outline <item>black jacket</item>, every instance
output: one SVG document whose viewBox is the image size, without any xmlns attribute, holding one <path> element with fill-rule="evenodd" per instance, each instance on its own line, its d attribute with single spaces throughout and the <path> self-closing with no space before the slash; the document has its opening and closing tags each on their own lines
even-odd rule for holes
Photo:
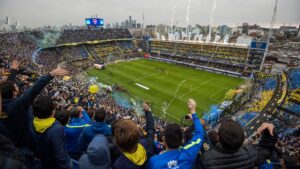
<svg viewBox="0 0 300 169">
<path fill-rule="evenodd" d="M 203 156 L 203 161 L 206 168 L 207 169 L 253 169 L 254 167 L 259 165 L 265 162 L 265 160 L 270 158 L 274 149 L 277 140 L 277 136 L 270 137 L 272 136 L 267 136 L 266 131 L 265 131 L 262 137 L 262 139 L 258 145 L 248 145 L 242 146 L 239 150 L 234 152 L 226 150 L 219 144 L 216 145 L 215 149 L 205 152 Z"/>
<path fill-rule="evenodd" d="M 21 151 L 14 147 L 10 140 L 0 134 L 0 168 L 3 169 L 28 169 L 30 168 L 28 164 L 27 165 L 26 160 L 24 156 Z"/>
<path fill-rule="evenodd" d="M 38 133 L 36 132 L 32 135 L 36 136 L 34 137 L 35 143 L 34 141 L 35 149 L 34 151 L 37 158 L 41 161 L 43 169 L 69 169 L 70 167 L 70 159 L 65 147 L 65 143 L 64 130 L 63 126 L 61 126 L 59 122 L 55 121 L 44 133 Z"/>
<path fill-rule="evenodd" d="M 22 147 L 26 146 L 31 143 L 30 138 L 29 131 L 33 117 L 32 111 L 30 109 L 31 104 L 36 97 L 47 84 L 51 81 L 52 77 L 50 76 L 42 76 L 31 88 L 24 92 L 24 94 L 19 97 L 15 99 L 4 99 L 2 105 L 3 103 L 3 112 L 7 113 L 7 118 L 0 119 L 0 132 L 8 138 L 14 143 L 16 147 Z"/>
</svg>

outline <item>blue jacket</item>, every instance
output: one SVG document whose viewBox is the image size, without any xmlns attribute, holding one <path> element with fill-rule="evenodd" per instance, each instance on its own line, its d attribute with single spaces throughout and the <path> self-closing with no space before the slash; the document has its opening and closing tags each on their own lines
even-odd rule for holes
<svg viewBox="0 0 300 169">
<path fill-rule="evenodd" d="M 72 118 L 68 124 L 64 127 L 65 137 L 66 140 L 65 141 L 67 151 L 72 157 L 72 153 L 73 154 L 79 153 L 79 139 L 81 134 L 85 127 L 89 127 L 91 121 L 89 117 L 85 111 L 83 111 L 82 114 L 83 114 L 83 118 Z"/>
<path fill-rule="evenodd" d="M 160 155 L 155 156 L 150 159 L 148 164 L 146 168 L 149 169 L 178 169 L 176 168 L 183 169 L 192 169 L 194 166 L 196 157 L 199 152 L 203 142 L 204 132 L 203 128 L 198 117 L 196 113 L 192 114 L 195 129 L 194 130 L 194 135 L 187 145 L 181 148 L 174 150 L 167 151 L 164 153 Z"/>
<path fill-rule="evenodd" d="M 104 122 L 95 122 L 90 126 L 85 128 L 82 132 L 80 136 L 79 143 L 79 147 L 80 151 L 86 151 L 88 145 L 91 141 L 97 134 L 101 134 L 105 136 L 111 136 L 112 134 L 111 127 L 109 126 Z"/>
<path fill-rule="evenodd" d="M 87 149 L 87 153 L 82 155 L 79 161 L 79 168 L 82 169 L 111 169 L 111 161 L 110 156 L 109 143 L 106 137 L 102 135 L 96 135 L 89 145 Z"/>
<path fill-rule="evenodd" d="M 41 160 L 42 166 L 43 169 L 70 169 L 70 159 L 67 152 L 65 148 L 65 144 L 64 129 L 62 125 L 61 126 L 59 122 L 55 121 L 49 128 L 42 133 L 34 132 L 35 142 L 35 151 L 34 151 L 37 158 Z"/>
<path fill-rule="evenodd" d="M 3 99 L 3 112 L 7 113 L 7 118 L 0 119 L 0 132 L 8 138 L 18 147 L 24 147 L 29 145 L 33 141 L 30 141 L 29 128 L 30 130 L 32 119 L 33 121 L 33 115 L 30 107 L 33 101 L 36 97 L 46 85 L 50 82 L 53 77 L 49 76 L 41 76 L 35 83 L 32 87 L 25 91 L 23 95 L 15 99 Z"/>
</svg>

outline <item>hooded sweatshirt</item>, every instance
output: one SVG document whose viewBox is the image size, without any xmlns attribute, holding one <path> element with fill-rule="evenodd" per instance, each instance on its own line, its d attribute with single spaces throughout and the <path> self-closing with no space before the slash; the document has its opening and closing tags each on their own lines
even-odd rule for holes
<svg viewBox="0 0 300 169">
<path fill-rule="evenodd" d="M 89 127 L 91 121 L 89 117 L 85 111 L 83 111 L 82 116 L 83 114 L 83 118 L 72 118 L 68 124 L 64 127 L 66 142 L 65 141 L 67 151 L 70 155 L 72 158 L 77 159 L 80 157 L 81 153 L 78 145 L 80 136 L 85 127 Z"/>
<path fill-rule="evenodd" d="M 33 121 L 34 131 L 33 135 L 34 139 L 34 152 L 36 157 L 40 160 L 42 164 L 42 168 L 47 169 L 69 169 L 70 167 L 70 160 L 66 150 L 64 142 L 65 142 L 64 135 L 64 129 L 62 125 L 53 118 L 52 117 L 44 119 L 40 119 L 35 117 Z"/>
<path fill-rule="evenodd" d="M 35 117 L 33 122 L 34 126 L 36 132 L 40 133 L 44 133 L 48 128 L 52 126 L 55 121 L 55 117 L 54 119 L 53 117 L 44 119 L 40 119 L 36 117 Z"/>
<path fill-rule="evenodd" d="M 111 169 L 111 164 L 110 153 L 108 145 L 108 141 L 106 137 L 102 135 L 96 135 L 89 145 L 87 149 L 87 153 L 82 155 L 79 161 L 79 168 L 82 169 Z"/>
<path fill-rule="evenodd" d="M 111 127 L 104 122 L 95 122 L 90 126 L 85 128 L 82 133 L 79 140 L 79 148 L 81 151 L 85 151 L 88 145 L 91 141 L 97 134 L 101 134 L 105 136 L 111 136 L 112 134 Z"/>
</svg>

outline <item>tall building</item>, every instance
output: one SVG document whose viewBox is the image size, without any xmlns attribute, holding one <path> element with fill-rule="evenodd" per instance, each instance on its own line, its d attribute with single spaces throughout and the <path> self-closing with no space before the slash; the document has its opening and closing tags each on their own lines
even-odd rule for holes
<svg viewBox="0 0 300 169">
<path fill-rule="evenodd" d="M 136 24 L 137 24 L 136 20 L 133 20 L 133 23 L 132 28 L 136 28 L 137 27 Z"/>
<path fill-rule="evenodd" d="M 130 15 L 129 18 L 129 27 L 127 27 L 131 29 L 133 25 L 132 17 Z"/>
<path fill-rule="evenodd" d="M 128 19 L 122 22 L 119 22 L 121 23 L 115 25 L 118 29 L 119 27 L 127 29 L 132 29 L 141 28 L 142 26 L 142 24 L 137 22 L 137 21 L 132 18 L 132 16 L 129 16 Z"/>
<path fill-rule="evenodd" d="M 225 36 L 227 34 L 228 30 L 228 26 L 227 25 L 223 25 L 219 27 L 219 31 L 221 36 Z"/>
<path fill-rule="evenodd" d="M 246 34 L 247 35 L 248 35 L 249 27 L 248 23 L 243 23 L 242 26 L 242 33 Z"/>
<path fill-rule="evenodd" d="M 128 29 L 129 27 L 129 21 L 127 20 L 125 20 L 125 28 Z"/>
</svg>

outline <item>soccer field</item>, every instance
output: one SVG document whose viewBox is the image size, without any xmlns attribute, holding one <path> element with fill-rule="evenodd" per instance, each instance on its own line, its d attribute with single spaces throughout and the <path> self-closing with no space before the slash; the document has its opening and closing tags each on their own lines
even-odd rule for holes
<svg viewBox="0 0 300 169">
<path fill-rule="evenodd" d="M 107 66 L 105 70 L 91 69 L 87 71 L 88 75 L 94 77 L 98 77 L 98 80 L 106 84 L 117 84 L 125 88 L 134 96 L 143 100 L 149 100 L 152 104 L 152 110 L 155 115 L 162 116 L 166 111 L 166 119 L 172 121 L 179 122 L 182 116 L 187 113 L 187 100 L 191 98 L 195 99 L 197 103 L 197 113 L 201 116 L 203 112 L 208 112 L 211 105 L 217 104 L 223 101 L 225 93 L 230 89 L 234 89 L 242 83 L 243 79 L 228 76 L 199 70 L 179 65 L 170 64 L 162 62 L 144 59 L 127 62 L 121 62 Z"/>
</svg>

